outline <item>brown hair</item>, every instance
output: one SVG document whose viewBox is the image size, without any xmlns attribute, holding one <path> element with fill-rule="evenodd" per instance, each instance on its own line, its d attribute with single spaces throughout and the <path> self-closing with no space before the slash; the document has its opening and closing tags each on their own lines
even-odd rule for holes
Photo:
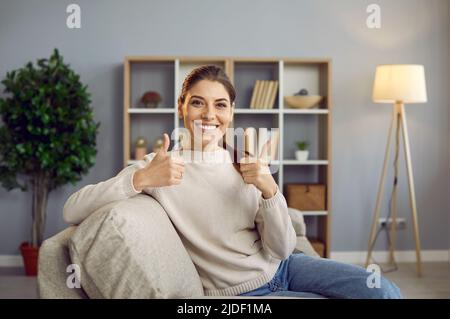
<svg viewBox="0 0 450 319">
<path fill-rule="evenodd" d="M 222 84 L 228 93 L 229 95 L 230 103 L 233 108 L 236 96 L 236 92 L 234 87 L 229 78 L 223 70 L 223 69 L 217 66 L 213 65 L 204 65 L 194 69 L 188 74 L 183 83 L 180 95 L 178 99 L 178 105 L 183 105 L 185 101 L 188 92 L 198 81 L 205 80 L 216 81 Z M 247 156 L 249 153 L 245 151 L 243 154 L 238 154 L 238 151 L 227 144 L 225 137 L 224 138 L 222 147 L 229 151 L 233 161 L 234 166 L 237 168 L 237 164 L 238 160 L 246 154 Z"/>
<path fill-rule="evenodd" d="M 184 104 L 187 93 L 198 81 L 205 80 L 216 81 L 220 83 L 224 86 L 228 93 L 230 98 L 230 103 L 233 104 L 236 97 L 236 93 L 234 87 L 226 74 L 223 69 L 217 66 L 213 65 L 204 65 L 194 69 L 188 74 L 183 83 L 180 95 L 178 99 L 178 104 Z"/>
</svg>

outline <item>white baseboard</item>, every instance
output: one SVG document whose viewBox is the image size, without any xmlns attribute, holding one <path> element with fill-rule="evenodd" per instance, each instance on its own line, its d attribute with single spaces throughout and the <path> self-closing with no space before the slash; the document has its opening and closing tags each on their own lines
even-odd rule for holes
<svg viewBox="0 0 450 319">
<path fill-rule="evenodd" d="M 0 255 L 0 267 L 23 267 L 23 260 L 21 255 Z"/>
<path fill-rule="evenodd" d="M 364 264 L 367 253 L 366 251 L 348 251 L 342 252 L 336 251 L 331 253 L 331 259 L 343 262 L 359 264 Z M 423 262 L 450 262 L 450 250 L 421 250 L 421 257 Z M 23 267 L 23 258 L 19 255 L 0 255 L 0 267 Z M 395 251 L 396 262 L 416 262 L 416 255 L 415 250 L 409 250 L 407 251 Z M 376 261 L 382 263 L 388 261 L 389 251 L 374 251 L 373 256 Z"/>
<path fill-rule="evenodd" d="M 367 256 L 367 251 L 355 251 L 341 252 L 337 251 L 335 252 L 331 252 L 331 259 L 344 262 L 358 264 L 364 264 Z M 450 262 L 450 250 L 421 250 L 421 260 L 424 262 Z M 395 251 L 395 260 L 398 262 L 416 262 L 416 250 L 408 250 L 404 251 Z M 389 258 L 389 251 L 374 251 L 372 255 L 375 260 L 380 263 L 388 262 Z"/>
</svg>

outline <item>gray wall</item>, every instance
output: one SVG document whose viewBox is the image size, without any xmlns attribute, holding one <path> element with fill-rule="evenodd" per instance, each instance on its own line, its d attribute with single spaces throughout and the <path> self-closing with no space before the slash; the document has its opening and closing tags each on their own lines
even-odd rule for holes
<svg viewBox="0 0 450 319">
<path fill-rule="evenodd" d="M 333 133 L 334 146 L 332 250 L 337 251 L 365 250 L 384 153 L 391 110 L 390 106 L 371 103 L 371 88 L 376 65 L 384 63 L 420 63 L 426 66 L 429 102 L 423 105 L 408 105 L 407 110 L 423 249 L 449 249 L 449 137 L 450 25 L 450 4 L 448 0 L 371 0 L 239 1 L 235 0 L 221 1 L 192 0 L 188 1 L 101 0 L 51 1 L 0 0 L 0 77 L 30 60 L 49 56 L 53 47 L 58 47 L 65 58 L 80 75 L 92 93 L 96 120 L 101 121 L 101 130 L 98 138 L 99 150 L 97 164 L 83 180 L 73 188 L 70 184 L 50 193 L 46 236 L 51 236 L 66 226 L 62 219 L 62 208 L 69 195 L 85 185 L 108 179 L 120 171 L 122 155 L 122 64 L 124 55 L 180 55 L 329 57 L 333 59 L 334 105 Z M 31 195 L 16 190 L 10 192 L 0 189 L 0 254 L 18 254 L 18 244 L 29 236 Z M 414 249 L 404 167 L 402 166 L 399 199 L 399 215 L 407 217 L 408 229 L 399 233 L 399 249 Z M 69 31 L 65 25 L 67 4 L 77 2 L 82 8 L 82 29 Z M 378 30 L 366 28 L 366 5 L 376 2 L 382 7 L 382 28 Z M 385 242 L 381 240 L 377 248 L 385 250 Z"/>
</svg>

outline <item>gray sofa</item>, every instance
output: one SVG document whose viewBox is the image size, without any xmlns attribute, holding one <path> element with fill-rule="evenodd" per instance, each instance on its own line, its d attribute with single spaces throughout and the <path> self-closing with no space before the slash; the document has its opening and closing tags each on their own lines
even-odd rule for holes
<svg viewBox="0 0 450 319">
<path fill-rule="evenodd" d="M 40 298 L 200 298 L 204 296 L 201 282 L 195 267 L 165 211 L 157 201 L 148 195 L 141 194 L 126 200 L 113 202 L 99 209 L 77 226 L 71 226 L 54 236 L 44 241 L 40 249 L 38 267 L 38 293 Z M 309 255 L 318 256 L 306 238 L 305 225 L 301 214 L 291 214 L 291 219 L 297 234 L 297 246 L 294 252 L 303 252 Z"/>
</svg>

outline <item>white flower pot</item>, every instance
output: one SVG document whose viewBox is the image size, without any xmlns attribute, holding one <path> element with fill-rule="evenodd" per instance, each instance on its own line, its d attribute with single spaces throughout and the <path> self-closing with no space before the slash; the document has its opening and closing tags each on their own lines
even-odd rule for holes
<svg viewBox="0 0 450 319">
<path fill-rule="evenodd" d="M 308 159 L 309 151 L 305 150 L 306 151 L 298 150 L 295 152 L 295 156 L 298 161 L 307 161 Z"/>
</svg>

